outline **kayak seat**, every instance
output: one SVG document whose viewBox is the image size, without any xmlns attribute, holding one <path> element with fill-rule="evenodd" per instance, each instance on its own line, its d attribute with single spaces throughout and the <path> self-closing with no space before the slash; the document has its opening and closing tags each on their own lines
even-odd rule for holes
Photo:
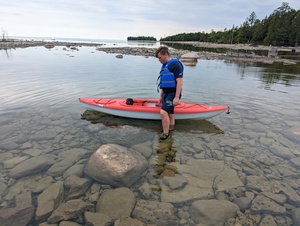
<svg viewBox="0 0 300 226">
<path fill-rule="evenodd" d="M 126 101 L 126 105 L 133 105 L 133 99 L 131 98 L 127 98 Z"/>
</svg>

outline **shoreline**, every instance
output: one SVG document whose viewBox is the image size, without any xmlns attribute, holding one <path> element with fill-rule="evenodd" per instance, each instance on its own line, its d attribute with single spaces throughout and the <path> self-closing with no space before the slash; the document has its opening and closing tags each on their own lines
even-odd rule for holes
<svg viewBox="0 0 300 226">
<path fill-rule="evenodd" d="M 179 44 L 190 45 L 195 46 L 193 47 L 212 48 L 221 48 L 225 49 L 242 50 L 267 50 L 267 51 L 272 47 L 277 48 L 279 52 L 280 51 L 290 52 L 294 49 L 296 52 L 300 52 L 300 47 L 294 47 L 274 46 L 255 45 L 247 44 L 221 44 L 205 42 L 187 41 L 164 41 L 163 43 Z"/>
<path fill-rule="evenodd" d="M 276 63 L 281 63 L 285 65 L 294 65 L 299 64 L 299 60 L 288 59 L 282 58 L 276 55 L 274 56 L 264 56 L 255 54 L 253 51 L 268 51 L 272 48 L 276 48 L 276 51 L 289 52 L 300 52 L 300 47 L 283 47 L 255 46 L 247 44 L 220 44 L 200 42 L 184 42 L 181 41 L 177 42 L 162 42 L 161 44 L 170 46 L 170 54 L 174 57 L 180 58 L 184 54 L 192 52 L 197 59 L 202 60 L 221 60 L 238 62 L 271 64 Z M 76 47 L 81 46 L 92 47 L 96 47 L 98 51 L 103 51 L 109 54 L 113 54 L 136 55 L 148 57 L 155 57 L 155 50 L 158 48 L 144 47 L 118 47 L 117 45 L 113 47 L 105 47 L 105 44 L 101 43 L 92 43 L 70 42 L 55 41 L 11 40 L 10 41 L 0 42 L 0 50 L 6 51 L 10 49 L 23 48 L 42 46 L 50 49 L 56 46 Z M 213 51 L 200 51 L 180 50 L 172 48 L 173 44 L 191 45 L 194 47 L 209 49 Z M 227 49 L 227 53 L 221 53 L 213 52 L 214 49 Z M 239 52 L 240 50 L 245 51 L 249 51 L 249 53 Z"/>
<path fill-rule="evenodd" d="M 0 50 L 6 50 L 18 48 L 26 48 L 31 47 L 44 46 L 47 48 L 52 48 L 55 46 L 100 46 L 104 44 L 96 43 L 89 43 L 71 42 L 51 41 L 37 41 L 31 40 L 33 41 L 23 40 L 9 40 L 11 41 L 0 42 Z"/>
</svg>

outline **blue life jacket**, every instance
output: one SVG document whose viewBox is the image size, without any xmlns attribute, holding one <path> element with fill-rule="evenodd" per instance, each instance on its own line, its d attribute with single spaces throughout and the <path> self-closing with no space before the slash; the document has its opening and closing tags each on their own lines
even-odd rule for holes
<svg viewBox="0 0 300 226">
<path fill-rule="evenodd" d="M 173 58 L 164 65 L 163 64 L 160 73 L 160 74 L 157 80 L 160 78 L 160 83 L 157 85 L 161 88 L 159 89 L 172 88 L 176 88 L 176 79 L 174 73 L 169 70 L 169 66 L 175 61 L 179 61 L 178 59 L 174 58 Z"/>
</svg>

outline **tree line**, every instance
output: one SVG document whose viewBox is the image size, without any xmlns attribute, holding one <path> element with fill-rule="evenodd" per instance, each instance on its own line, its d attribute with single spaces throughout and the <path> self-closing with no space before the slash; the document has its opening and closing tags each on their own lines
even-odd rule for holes
<svg viewBox="0 0 300 226">
<path fill-rule="evenodd" d="M 162 41 L 195 41 L 219 43 L 230 44 L 239 43 L 244 44 L 284 46 L 298 46 L 300 39 L 300 10 L 297 11 L 289 6 L 289 3 L 283 2 L 281 6 L 274 10 L 272 14 L 261 20 L 257 18 L 255 12 L 252 12 L 249 17 L 247 17 L 245 22 L 240 26 L 234 26 L 230 29 L 225 28 L 223 31 L 215 31 L 213 30 L 209 33 L 202 32 L 190 33 L 183 33 L 159 39 Z"/>
</svg>

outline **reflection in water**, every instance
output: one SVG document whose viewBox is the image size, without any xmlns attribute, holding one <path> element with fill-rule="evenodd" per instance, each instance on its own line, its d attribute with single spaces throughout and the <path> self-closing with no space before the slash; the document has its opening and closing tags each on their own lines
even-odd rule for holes
<svg viewBox="0 0 300 226">
<path fill-rule="evenodd" d="M 161 124 L 160 120 L 150 120 L 134 119 L 115 116 L 110 115 L 103 113 L 89 110 L 85 110 L 81 115 L 81 119 L 86 120 L 92 123 L 92 124 L 101 123 L 106 126 L 111 127 L 117 127 L 127 125 L 135 126 L 136 127 L 141 127 L 148 130 L 156 132 L 161 129 Z M 212 123 L 206 120 L 176 120 L 176 131 L 185 132 L 189 132 L 195 134 L 223 134 L 224 132 L 218 127 Z"/>
<path fill-rule="evenodd" d="M 12 55 L 11 49 L 2 49 L 1 53 L 2 52 L 3 53 L 4 51 L 4 55 L 8 58 L 10 58 Z"/>
<path fill-rule="evenodd" d="M 260 80 L 265 84 L 265 88 L 269 88 L 272 84 L 281 84 L 285 86 L 295 86 L 295 81 L 300 80 L 300 76 L 296 74 L 291 74 L 290 71 L 291 70 L 295 71 L 297 74 L 297 71 L 295 67 L 288 67 L 282 68 L 282 70 L 275 69 L 271 67 L 269 68 L 265 68 L 263 72 L 263 73 L 260 74 Z M 300 75 L 300 71 L 299 69 L 299 73 Z"/>
<path fill-rule="evenodd" d="M 171 44 L 167 43 L 166 45 L 172 48 L 181 50 L 198 51 L 198 52 L 202 51 L 218 53 L 226 53 L 227 51 L 227 49 L 223 48 L 213 48 L 197 47 L 190 44 L 186 44 L 174 43 Z"/>
<path fill-rule="evenodd" d="M 131 40 L 133 41 L 127 41 L 127 44 L 130 46 L 149 46 L 153 47 L 158 46 L 159 42 L 153 41 L 135 41 Z"/>
<path fill-rule="evenodd" d="M 172 165 L 168 163 L 176 162 L 176 151 L 175 147 L 172 146 L 173 140 L 172 136 L 174 132 L 170 132 L 170 135 L 168 139 L 162 142 L 159 142 L 157 147 L 156 164 L 152 166 L 156 172 L 156 175 L 153 175 L 154 178 L 161 179 L 165 176 L 170 177 L 174 177 L 177 172 L 177 167 L 173 165 Z"/>
<path fill-rule="evenodd" d="M 238 62 L 233 64 L 236 65 L 236 71 L 238 75 L 239 75 L 241 79 L 245 79 L 247 77 L 252 74 L 259 79 L 259 81 L 263 83 L 265 89 L 271 89 L 271 86 L 275 84 L 280 84 L 286 86 L 299 86 L 300 78 L 300 68 L 294 65 L 290 65 L 274 64 L 277 66 L 258 63 Z M 225 62 L 228 66 L 232 65 L 232 62 Z"/>
<path fill-rule="evenodd" d="M 166 141 L 158 142 L 156 152 L 156 163 L 152 166 L 156 173 L 153 177 L 158 179 L 162 179 L 164 177 L 175 177 L 175 174 L 177 174 L 177 167 L 170 163 L 177 162 L 176 155 L 177 151 L 175 146 L 173 146 L 173 133 L 187 131 L 192 134 L 222 134 L 225 132 L 210 122 L 206 120 L 177 120 L 175 130 L 170 132 L 170 136 Z"/>
<path fill-rule="evenodd" d="M 289 52 L 290 51 L 278 51 L 278 56 L 281 58 L 289 59 L 298 60 L 299 62 L 300 58 L 300 53 L 295 51 L 295 49 L 293 49 Z"/>
<path fill-rule="evenodd" d="M 205 120 L 177 120 L 176 123 L 176 131 L 184 132 L 188 132 L 194 134 L 221 134 L 225 133 L 218 127 L 209 121 Z"/>
<path fill-rule="evenodd" d="M 261 81 L 265 84 L 265 89 L 270 89 L 273 84 L 281 84 L 285 86 L 293 86 L 293 82 L 291 83 L 292 79 L 293 81 L 293 76 L 282 76 L 281 74 L 277 74 L 265 73 L 267 74 L 262 74 L 261 79 L 260 77 Z"/>
<path fill-rule="evenodd" d="M 207 47 L 203 47 L 195 46 L 190 44 L 172 43 L 173 44 L 169 44 L 169 46 L 176 49 L 185 50 L 202 52 L 202 51 L 206 52 L 221 53 L 226 53 L 230 50 L 231 52 L 232 50 L 228 48 L 218 48 L 210 47 L 212 48 Z M 235 54 L 244 53 L 255 53 L 256 55 L 267 56 L 268 54 L 268 50 L 249 50 L 239 49 L 235 49 Z"/>
<path fill-rule="evenodd" d="M 87 110 L 81 115 L 81 119 L 86 120 L 92 123 L 93 124 L 100 123 L 106 126 L 111 127 L 118 127 L 126 125 L 129 125 L 137 127 L 142 127 L 149 130 L 155 130 L 160 126 L 160 122 L 156 120 L 145 120 L 126 118 L 120 117 L 107 114 L 95 111 Z"/>
</svg>

